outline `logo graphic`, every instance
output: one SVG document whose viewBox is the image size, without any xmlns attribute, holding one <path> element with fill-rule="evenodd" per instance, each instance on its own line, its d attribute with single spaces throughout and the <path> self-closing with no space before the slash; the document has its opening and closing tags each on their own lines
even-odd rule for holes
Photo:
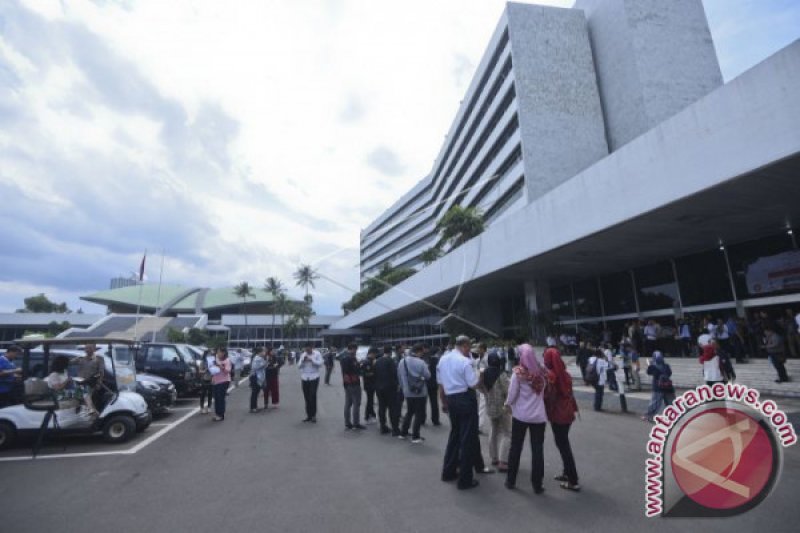
<svg viewBox="0 0 800 533">
<path fill-rule="evenodd" d="M 678 398 L 657 418 L 648 440 L 647 481 L 646 516 L 685 517 L 713 517 L 732 516 L 746 512 L 761 503 L 776 486 L 782 467 L 782 447 L 794 444 L 797 438 L 785 414 L 772 401 L 758 402 L 758 391 L 741 385 L 714 384 L 688 391 Z"/>
</svg>

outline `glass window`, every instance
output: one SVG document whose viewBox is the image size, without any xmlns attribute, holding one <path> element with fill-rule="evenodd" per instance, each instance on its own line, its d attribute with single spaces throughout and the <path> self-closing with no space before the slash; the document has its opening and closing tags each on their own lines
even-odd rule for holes
<svg viewBox="0 0 800 533">
<path fill-rule="evenodd" d="M 551 300 L 551 310 L 554 320 L 560 321 L 567 320 L 574 320 L 574 315 L 572 307 L 572 293 L 570 284 L 558 287 L 552 288 L 550 292 Z"/>
<path fill-rule="evenodd" d="M 605 277 L 600 280 L 602 290 L 605 316 L 610 316 L 637 312 L 634 297 L 632 278 L 628 272 L 620 272 Z"/>
<path fill-rule="evenodd" d="M 733 300 L 723 251 L 717 249 L 676 259 L 676 265 L 683 306 L 702 305 L 725 302 Z"/>
<path fill-rule="evenodd" d="M 793 244 L 789 235 L 784 233 L 728 247 L 728 254 L 738 298 L 756 297 L 769 294 L 782 294 L 800 291 L 800 251 L 794 249 Z"/>
<path fill-rule="evenodd" d="M 634 269 L 639 307 L 641 311 L 649 311 L 669 308 L 673 308 L 679 305 L 678 288 L 670 262 L 665 261 L 656 264 Z"/>
<path fill-rule="evenodd" d="M 164 362 L 171 363 L 178 358 L 178 353 L 173 347 L 152 346 L 148 351 L 147 358 L 149 362 Z"/>
<path fill-rule="evenodd" d="M 596 278 L 583 281 L 573 284 L 576 314 L 578 318 L 601 317 L 601 312 L 600 297 Z"/>
</svg>

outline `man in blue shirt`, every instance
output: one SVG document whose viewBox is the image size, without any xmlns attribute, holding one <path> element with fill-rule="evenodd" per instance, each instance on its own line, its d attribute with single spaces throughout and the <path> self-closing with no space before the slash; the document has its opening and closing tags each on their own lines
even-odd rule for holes
<svg viewBox="0 0 800 533">
<path fill-rule="evenodd" d="M 0 406 L 12 405 L 19 402 L 19 387 L 22 370 L 16 366 L 14 360 L 23 352 L 19 346 L 13 345 L 7 349 L 5 355 L 0 355 Z"/>
</svg>

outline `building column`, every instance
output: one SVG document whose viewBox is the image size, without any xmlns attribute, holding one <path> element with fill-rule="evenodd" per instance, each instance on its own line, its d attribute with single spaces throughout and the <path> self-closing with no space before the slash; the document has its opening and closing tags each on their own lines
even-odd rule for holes
<svg viewBox="0 0 800 533">
<path fill-rule="evenodd" d="M 542 342 L 546 337 L 548 332 L 543 324 L 539 319 L 545 317 L 549 318 L 551 313 L 552 308 L 550 294 L 550 285 L 549 281 L 543 280 L 531 280 L 524 282 L 524 288 L 526 307 L 534 321 L 531 333 L 534 339 Z"/>
</svg>

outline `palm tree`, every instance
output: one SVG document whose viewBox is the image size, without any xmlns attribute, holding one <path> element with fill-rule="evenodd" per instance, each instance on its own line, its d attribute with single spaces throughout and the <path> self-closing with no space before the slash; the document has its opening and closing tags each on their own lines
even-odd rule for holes
<svg viewBox="0 0 800 533">
<path fill-rule="evenodd" d="M 443 253 L 440 247 L 434 246 L 422 252 L 419 256 L 419 258 L 423 263 L 426 266 L 430 265 L 441 257 L 442 257 Z"/>
<path fill-rule="evenodd" d="M 288 306 L 289 301 L 287 295 L 282 289 L 277 295 L 275 299 L 275 310 L 279 313 L 281 317 L 282 331 L 282 337 L 286 338 L 286 325 L 284 319 Z M 274 319 L 273 322 L 274 325 Z"/>
<path fill-rule="evenodd" d="M 309 288 L 315 288 L 315 282 L 319 277 L 319 276 L 310 265 L 300 265 L 297 270 L 293 275 L 297 286 L 302 286 L 305 291 L 304 301 L 308 307 L 308 318 L 313 313 L 310 308 L 311 303 L 314 299 L 310 299 Z M 304 320 L 306 328 L 306 335 L 308 338 L 308 319 Z"/>
<path fill-rule="evenodd" d="M 296 336 L 297 328 L 297 317 L 293 315 L 289 317 L 285 324 L 284 328 L 285 332 L 285 335 L 289 335 Z"/>
<path fill-rule="evenodd" d="M 265 282 L 264 290 L 273 296 L 272 315 L 272 337 L 271 344 L 274 345 L 275 335 L 275 305 L 278 294 L 284 291 L 283 283 L 277 277 L 268 277 Z"/>
<path fill-rule="evenodd" d="M 250 339 L 248 323 L 248 316 L 246 310 L 246 304 L 248 296 L 254 297 L 255 295 L 252 290 L 252 288 L 247 281 L 243 281 L 234 287 L 234 294 L 243 300 L 243 311 L 245 322 L 246 337 L 248 348 L 250 343 Z"/>
<path fill-rule="evenodd" d="M 474 207 L 463 208 L 459 205 L 453 205 L 441 219 L 436 223 L 436 229 L 441 232 L 441 241 L 446 242 L 450 244 L 450 250 L 454 249 L 480 234 L 484 231 L 485 227 L 483 215 L 480 210 Z"/>
</svg>

